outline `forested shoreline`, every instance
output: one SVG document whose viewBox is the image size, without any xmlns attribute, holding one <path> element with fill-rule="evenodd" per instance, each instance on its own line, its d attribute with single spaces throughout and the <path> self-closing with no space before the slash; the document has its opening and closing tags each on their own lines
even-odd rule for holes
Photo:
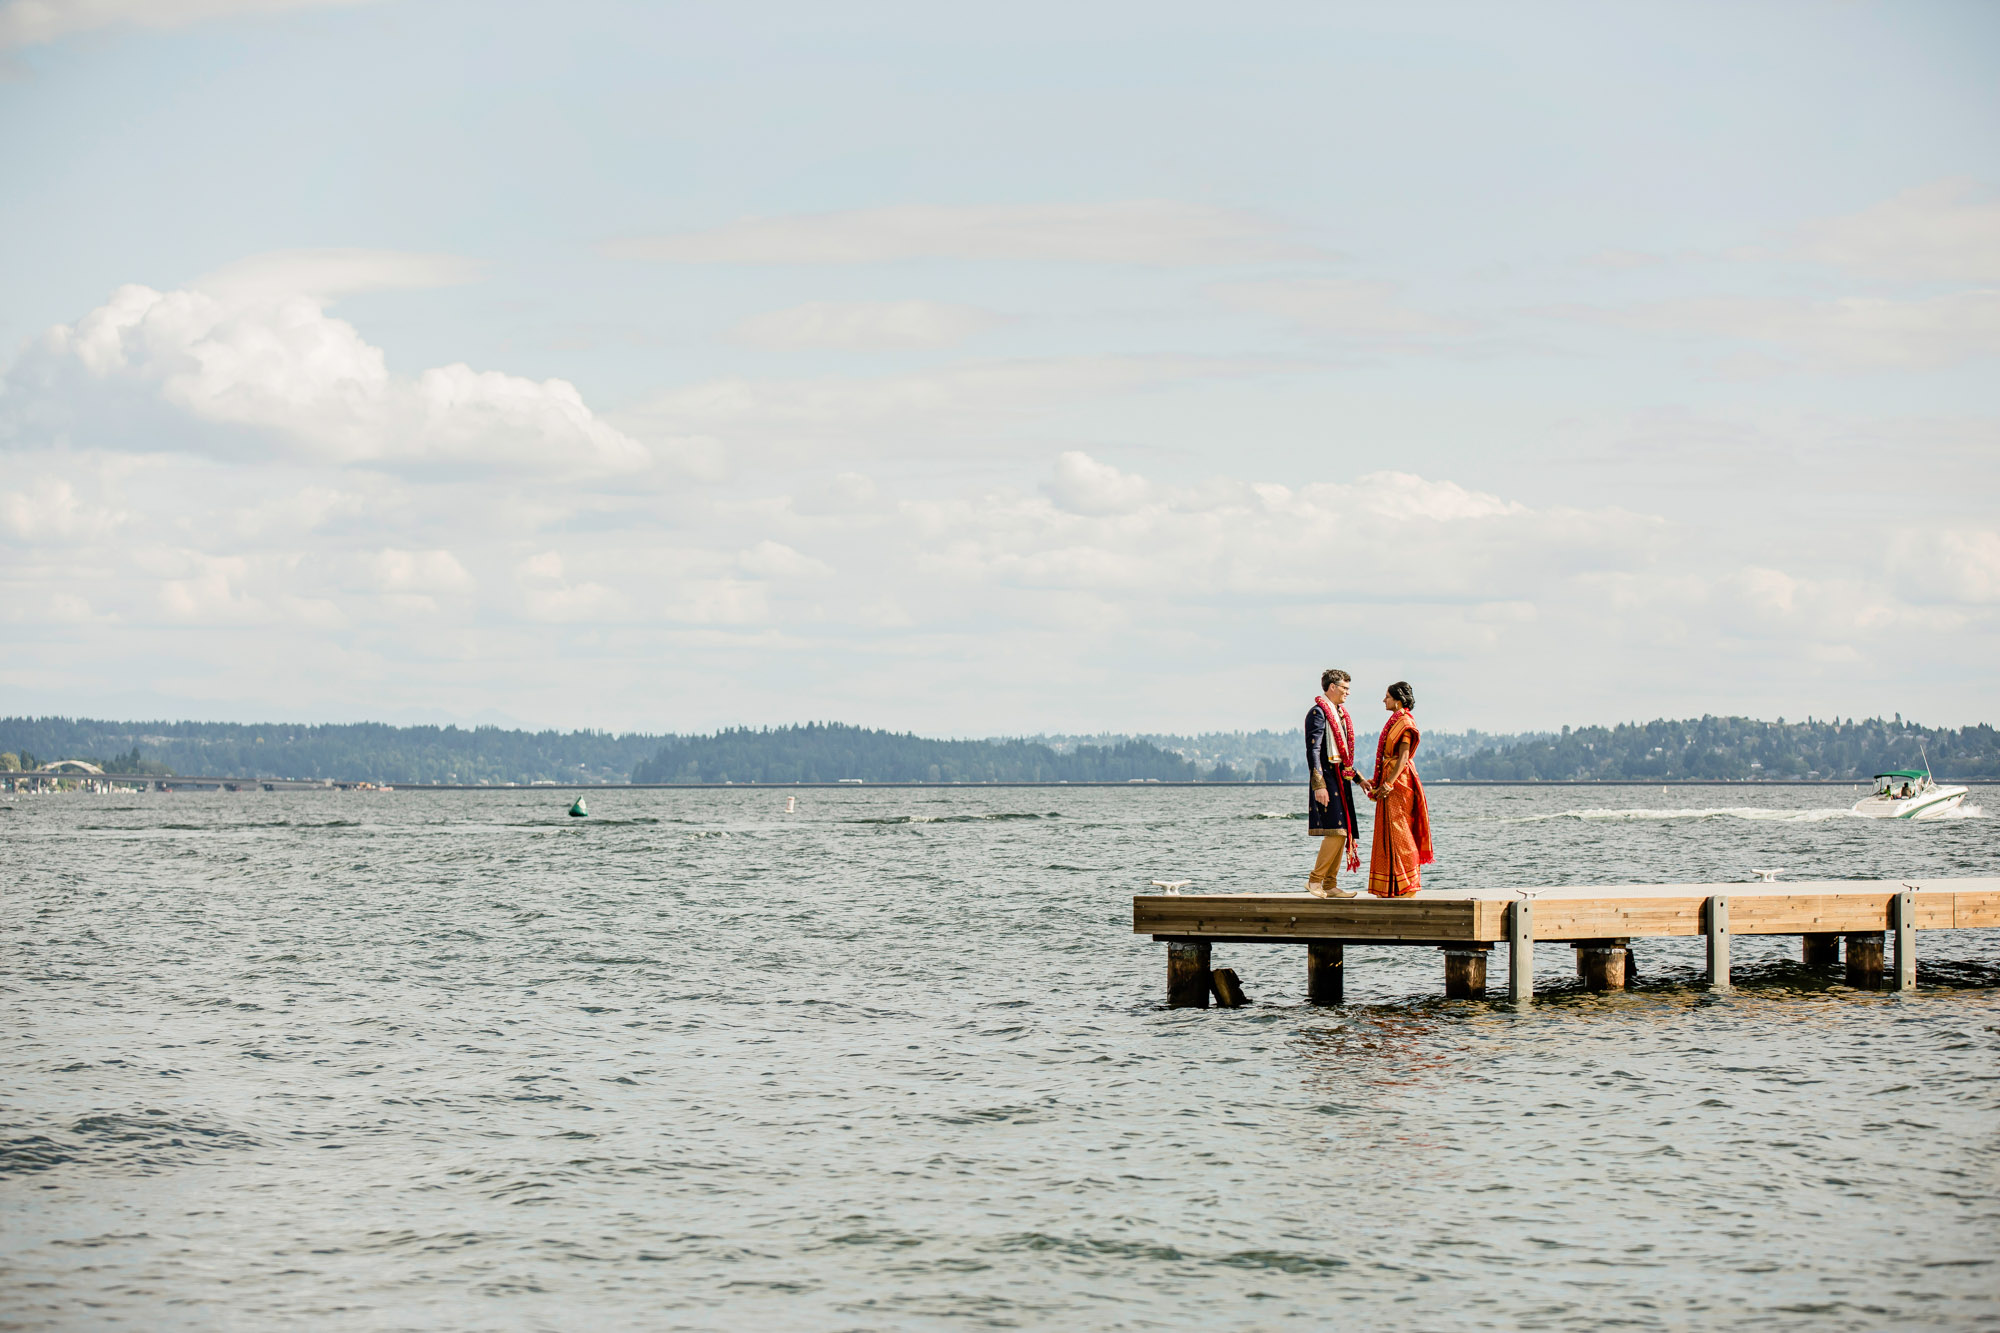
<svg viewBox="0 0 2000 1333">
<path fill-rule="evenodd" d="M 1958 729 L 1926 728 L 1897 719 L 1765 721 L 1743 718 L 1708 718 L 1565 729 L 1555 736 L 1530 737 L 1419 765 L 1427 777 L 1461 780 L 1645 780 L 1650 781 L 1863 780 L 1880 771 L 1929 767 L 1942 779 L 1969 780 L 2000 777 L 2000 734 L 1988 723 Z"/>
<path fill-rule="evenodd" d="M 15 717 L 0 719 L 0 769 L 82 758 L 114 772 L 422 784 L 879 782 L 1282 782 L 1303 780 L 1303 739 L 1289 731 L 1005 738 L 943 740 L 835 723 L 732 729 L 697 735 L 346 724 L 139 722 Z M 1424 737 L 1418 768 L 1431 781 L 1660 781 L 1859 780 L 1886 769 L 1930 766 L 1942 780 L 2000 779 L 2000 734 L 1988 723 L 1956 729 L 1923 727 L 1900 719 L 1762 721 L 1746 718 L 1706 717 L 1512 735 L 1440 732 Z M 1363 767 L 1372 761 L 1373 735 L 1359 736 Z"/>
</svg>

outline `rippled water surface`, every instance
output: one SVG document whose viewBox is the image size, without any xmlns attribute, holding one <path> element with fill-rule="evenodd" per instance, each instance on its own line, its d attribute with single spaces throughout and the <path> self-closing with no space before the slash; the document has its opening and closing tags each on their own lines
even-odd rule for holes
<svg viewBox="0 0 2000 1333">
<path fill-rule="evenodd" d="M 1166 877 L 1212 892 L 1299 888 L 1311 856 L 1295 789 L 806 790 L 789 817 L 783 791 L 602 791 L 579 821 L 556 792 L 21 797 L 0 809 L 7 872 L 0 882 L 0 1327 L 433 1329 L 1382 1327 L 1867 1329 L 2000 1327 L 2000 940 L 1993 931 L 1925 934 L 1916 994 L 1859 993 L 1796 963 L 1797 940 L 1736 940 L 1739 991 L 1712 998 L 1698 987 L 1699 942 L 1640 941 L 1641 989 L 1609 997 L 1578 993 L 1565 951 L 1544 945 L 1533 1008 L 1443 1000 L 1435 952 L 1349 949 L 1348 1008 L 1307 1008 L 1299 947 L 1217 947 L 1256 1002 L 1243 1011 L 1165 1011 L 1163 948 L 1130 933 L 1130 894 Z M 1748 879 L 1753 865 L 1793 878 L 2000 875 L 1996 821 L 1981 815 L 1912 826 L 1844 818 L 1849 788 L 1436 788 L 1437 887 Z"/>
</svg>

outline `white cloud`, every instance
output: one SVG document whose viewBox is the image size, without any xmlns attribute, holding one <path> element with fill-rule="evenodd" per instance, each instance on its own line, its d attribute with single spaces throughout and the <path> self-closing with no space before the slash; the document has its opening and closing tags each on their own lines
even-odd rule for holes
<svg viewBox="0 0 2000 1333">
<path fill-rule="evenodd" d="M 744 572 L 755 576 L 777 580 L 819 579 L 831 575 L 833 571 L 825 562 L 803 554 L 789 546 L 775 541 L 765 540 L 738 555 L 737 564 Z"/>
<path fill-rule="evenodd" d="M 1808 365 L 1830 369 L 1936 368 L 2000 354 L 2000 290 L 1975 290 L 1912 300 L 1858 297 L 1826 301 L 1784 299 L 1718 298 L 1667 302 L 1616 309 L 1570 309 L 1560 312 L 1589 321 L 1642 329 L 1723 337 L 1761 344 L 1800 357 Z"/>
<path fill-rule="evenodd" d="M 585 582 L 580 584 L 523 589 L 524 605 L 529 617 L 534 620 L 555 623 L 599 623 L 624 619 L 629 615 L 629 604 L 626 598 L 611 588 L 597 582 Z"/>
<path fill-rule="evenodd" d="M 678 586 L 656 609 L 665 619 L 700 625 L 745 627 L 765 624 L 771 617 L 768 589 L 764 583 L 735 579 L 693 580 Z"/>
<path fill-rule="evenodd" d="M 549 551 L 524 559 L 517 567 L 517 574 L 524 580 L 559 580 L 563 578 L 565 567 L 563 558 L 558 552 Z"/>
<path fill-rule="evenodd" d="M 1752 640 L 1806 642 L 1847 646 L 1881 641 L 1894 634 L 1915 631 L 1950 631 L 1963 623 L 1957 615 L 1898 603 L 1887 588 L 1855 578 L 1814 577 L 1753 565 L 1718 578 L 1711 591 L 1711 604 L 1723 627 L 1734 636 Z"/>
<path fill-rule="evenodd" d="M 0 531 L 18 542 L 29 543 L 56 540 L 95 540 L 104 538 L 118 525 L 123 515 L 109 508 L 83 502 L 69 480 L 55 476 L 36 479 L 27 489 L 0 492 Z"/>
<path fill-rule="evenodd" d="M 250 575 L 249 561 L 241 557 L 214 556 L 196 552 L 182 552 L 172 561 L 185 569 L 181 577 L 165 579 L 158 586 L 159 609 L 170 619 L 201 622 L 246 621 L 259 618 L 266 608 L 245 589 Z"/>
<path fill-rule="evenodd" d="M 1902 279 L 2000 282 L 2000 198 L 1979 198 L 1977 184 L 1969 178 L 1948 178 L 1917 187 L 1861 211 L 1809 225 L 1800 236 L 1800 252 L 1809 258 L 1871 276 Z"/>
<path fill-rule="evenodd" d="M 1893 560 L 1899 588 L 1906 599 L 1916 603 L 1955 602 L 1973 604 L 2000 604 L 2000 531 L 1947 529 L 1908 533 L 1897 541 Z"/>
<path fill-rule="evenodd" d="M 70 593 L 33 589 L 21 589 L 20 597 L 9 597 L 7 606 L 0 610 L 0 620 L 22 625 L 74 625 L 86 623 L 96 618 L 96 612 L 85 599 Z"/>
<path fill-rule="evenodd" d="M 734 325 L 730 335 L 742 343 L 774 349 L 819 348 L 854 349 L 952 346 L 994 324 L 993 314 L 975 307 L 918 300 L 880 302 L 811 302 L 750 317 Z"/>
<path fill-rule="evenodd" d="M 263 252 L 214 270 L 191 282 L 188 287 L 211 297 L 230 310 L 273 306 L 299 297 L 325 306 L 349 294 L 388 290 L 415 290 L 460 285 L 477 281 L 482 271 L 475 261 L 456 255 L 349 248 L 323 248 Z"/>
<path fill-rule="evenodd" d="M 1042 487 L 1059 508 L 1074 514 L 1095 515 L 1130 513 L 1146 503 L 1154 489 L 1143 477 L 1121 472 L 1113 466 L 1102 463 L 1079 451 L 1067 451 L 1057 458 L 1053 477 Z"/>
<path fill-rule="evenodd" d="M 102 537 L 56 559 L 22 546 L 0 566 L 0 617 L 21 625 L 106 624 L 136 643 L 190 626 L 252 631 L 336 694 L 342 672 L 514 696 L 552 673 L 552 644 L 601 655 L 609 698 L 632 663 L 661 662 L 721 711 L 753 705 L 745 680 L 769 689 L 770 663 L 809 661 L 841 690 L 865 690 L 884 720 L 926 726 L 926 683 L 949 677 L 1004 711 L 1004 726 L 1040 725 L 1037 709 L 1114 707 L 1113 680 L 1136 680 L 1148 707 L 1170 707 L 1174 691 L 1223 672 L 1233 682 L 1222 712 L 1269 720 L 1269 687 L 1329 660 L 1382 678 L 1411 677 L 1433 707 L 1457 697 L 1452 725 L 1481 722 L 1495 662 L 1525 692 L 1562 679 L 1590 713 L 1641 678 L 1652 688 L 1726 662 L 1754 671 L 1851 677 L 1886 653 L 1980 652 L 2000 597 L 2000 536 L 1976 522 L 1838 562 L 1758 558 L 1754 535 L 1706 528 L 1697 534 L 1627 509 L 1561 507 L 1412 472 L 1380 472 L 1287 486 L 1243 472 L 1179 482 L 1071 450 L 1052 457 L 1039 481 L 950 493 L 951 479 L 772 476 L 742 495 L 630 496 L 578 507 L 556 487 L 493 476 L 443 487 L 295 468 L 248 471 L 174 456 L 130 468 L 121 494 L 105 460 L 49 450 L 12 489 L 51 513 L 91 506 L 123 515 Z"/>
<path fill-rule="evenodd" d="M 253 505 L 239 509 L 231 516 L 229 525 L 240 538 L 250 542 L 271 537 L 295 540 L 332 522 L 357 519 L 366 511 L 368 500 L 362 495 L 323 485 L 309 485 L 292 492 L 271 496 Z"/>
<path fill-rule="evenodd" d="M 1153 384 L 1269 371 L 1273 363 L 1218 358 L 1105 356 L 973 361 L 923 373 L 864 378 L 825 376 L 803 379 L 725 379 L 684 387 L 660 395 L 626 416 L 655 433 L 698 432 L 732 436 L 748 431 L 861 435 L 874 442 L 897 430 L 921 432 L 933 444 L 935 432 L 1014 420 L 1060 403 L 1128 391 Z"/>
<path fill-rule="evenodd" d="M 745 219 L 713 229 L 612 242 L 605 250 L 615 257 L 687 263 L 795 264 L 868 264 L 932 258 L 1180 266 L 1227 265 L 1319 256 L 1273 221 L 1249 212 L 1159 199 L 1075 205 L 904 206 L 769 219 Z"/>
<path fill-rule="evenodd" d="M 157 448 L 163 437 L 190 449 L 243 456 L 252 447 L 323 462 L 403 465 L 466 464 L 559 473 L 622 472 L 646 468 L 652 460 L 645 447 L 592 413 L 572 383 L 556 379 L 538 381 L 454 363 L 404 378 L 390 373 L 383 352 L 309 296 L 275 297 L 267 281 L 280 263 L 223 282 L 228 301 L 199 290 L 160 291 L 129 284 L 75 324 L 51 328 L 8 373 L 8 434 L 32 444 L 54 438 L 111 448 Z M 321 264 L 318 278 L 328 283 L 388 282 L 397 266 L 353 258 Z M 163 424 L 152 408 L 173 409 Z M 404 265 L 403 281 L 417 275 Z"/>
<path fill-rule="evenodd" d="M 546 551 L 519 562 L 515 572 L 522 607 L 528 619 L 541 622 L 574 624 L 615 622 L 630 619 L 633 609 L 627 596 L 597 581 L 573 583 L 566 578 L 567 564 L 560 552 Z"/>
<path fill-rule="evenodd" d="M 376 552 L 359 562 L 358 571 L 367 587 L 386 593 L 469 594 L 476 588 L 475 581 L 453 553 L 447 550 L 404 550 L 391 548 Z"/>
<path fill-rule="evenodd" d="M 1393 587 L 1399 596 L 1518 603 L 1528 591 L 1580 574 L 1645 563 L 1657 544 L 1661 521 L 1619 510 L 1538 509 L 1451 483 L 1391 471 L 1299 488 L 1221 478 L 1188 487 L 1162 486 L 1073 451 L 1060 457 L 1042 496 L 1000 492 L 970 499 L 905 504 L 927 568 L 947 578 L 1092 593 L 1108 598 L 1175 601 L 1225 597 L 1247 604 L 1339 599 L 1341 592 Z"/>
<path fill-rule="evenodd" d="M 815 486 L 792 497 L 791 508 L 795 513 L 808 516 L 861 515 L 882 508 L 883 498 L 880 489 L 873 479 L 863 474 L 843 471 L 824 484 Z"/>
<path fill-rule="evenodd" d="M 170 29 L 222 18 L 275 13 L 297 9 L 365 3 L 371 0 L 10 0 L 0 7 L 0 50 L 48 43 L 75 33 L 106 28 L 130 27 Z"/>
<path fill-rule="evenodd" d="M 1475 328 L 1471 324 L 1427 314 L 1406 304 L 1396 283 L 1340 279 L 1272 279 L 1215 285 L 1211 295 L 1230 308 L 1272 315 L 1307 331 L 1335 336 L 1383 341 L 1401 341 L 1468 334 Z"/>
</svg>

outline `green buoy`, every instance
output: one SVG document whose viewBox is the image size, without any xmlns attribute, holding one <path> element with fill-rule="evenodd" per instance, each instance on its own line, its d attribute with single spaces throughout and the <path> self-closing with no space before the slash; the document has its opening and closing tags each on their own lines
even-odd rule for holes
<svg viewBox="0 0 2000 1333">
<path fill-rule="evenodd" d="M 588 811 L 584 798 L 579 796 L 569 809 L 568 814 L 572 817 L 580 818 L 587 817 Z"/>
</svg>

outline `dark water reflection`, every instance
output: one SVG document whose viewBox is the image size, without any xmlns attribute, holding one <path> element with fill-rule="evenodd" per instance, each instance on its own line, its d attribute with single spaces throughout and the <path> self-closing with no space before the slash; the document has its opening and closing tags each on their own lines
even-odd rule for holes
<svg viewBox="0 0 2000 1333">
<path fill-rule="evenodd" d="M 604 793 L 581 822 L 551 793 L 38 798 L 7 808 L 0 1044 L 0 1323 L 27 1328 L 713 1328 L 1367 1326 L 1961 1328 L 1999 1324 L 2000 941 L 1988 934 L 1924 935 L 1918 994 L 1859 993 L 1796 963 L 1796 941 L 1737 940 L 1738 992 L 1701 991 L 1698 942 L 1641 942 L 1638 991 L 1587 996 L 1546 947 L 1533 1010 L 1443 1000 L 1435 953 L 1350 949 L 1348 1009 L 1308 1009 L 1299 949 L 1217 949 L 1258 1003 L 1236 1012 L 1164 1011 L 1162 951 L 1129 933 L 1129 895 L 1157 876 L 1215 891 L 1295 886 L 1311 854 L 1287 791 L 808 791 L 789 819 L 779 792 Z M 2000 873 L 1992 819 L 1886 826 L 1841 818 L 1845 789 L 1442 789 L 1436 885 L 1746 879 L 1753 865 L 1798 878 Z"/>
</svg>

